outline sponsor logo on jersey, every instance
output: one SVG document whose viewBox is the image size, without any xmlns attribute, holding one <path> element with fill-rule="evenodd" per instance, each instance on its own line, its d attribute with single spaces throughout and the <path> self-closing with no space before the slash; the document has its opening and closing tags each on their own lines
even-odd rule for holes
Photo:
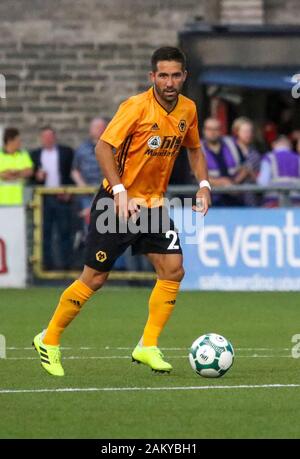
<svg viewBox="0 0 300 459">
<path fill-rule="evenodd" d="M 160 136 L 154 136 L 150 137 L 147 143 L 149 147 L 151 150 L 155 150 L 159 148 L 161 145 L 161 140 Z"/>
<path fill-rule="evenodd" d="M 158 136 L 153 136 L 148 141 L 148 145 L 151 149 L 146 150 L 145 154 L 149 156 L 173 156 L 177 154 L 181 146 L 182 141 L 183 137 L 181 136 L 164 136 L 162 139 Z M 152 144 L 153 139 L 158 139 L 159 139 L 159 143 L 155 140 L 155 147 Z M 152 146 L 150 146 L 150 142 L 151 144 Z"/>
<path fill-rule="evenodd" d="M 186 129 L 186 121 L 184 120 L 180 120 L 179 125 L 178 123 L 178 127 L 180 131 L 180 132 L 184 132 Z"/>
</svg>

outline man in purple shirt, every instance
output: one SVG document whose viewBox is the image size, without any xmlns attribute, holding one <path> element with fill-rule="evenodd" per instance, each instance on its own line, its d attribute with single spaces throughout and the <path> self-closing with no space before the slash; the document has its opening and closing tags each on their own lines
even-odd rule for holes
<svg viewBox="0 0 300 459">
<path fill-rule="evenodd" d="M 298 154 L 291 149 L 291 144 L 287 137 L 281 136 L 272 145 L 273 150 L 265 155 L 262 161 L 260 171 L 257 179 L 257 183 L 262 186 L 283 185 L 300 185 L 300 158 Z M 267 207 L 277 207 L 279 204 L 279 195 L 275 192 L 270 192 L 265 195 L 264 205 Z M 293 204 L 300 204 L 300 193 L 296 191 L 291 193 L 290 197 Z"/>
<path fill-rule="evenodd" d="M 220 121 L 214 118 L 209 118 L 205 120 L 203 134 L 204 138 L 202 142 L 207 161 L 210 182 L 212 186 L 229 186 L 235 184 L 235 178 L 241 167 L 241 159 L 236 148 L 232 146 L 233 142 L 231 142 L 226 137 L 222 137 L 221 132 L 221 126 Z M 243 205 L 243 199 L 239 196 L 227 194 L 213 194 L 213 206 L 238 206 Z"/>
</svg>

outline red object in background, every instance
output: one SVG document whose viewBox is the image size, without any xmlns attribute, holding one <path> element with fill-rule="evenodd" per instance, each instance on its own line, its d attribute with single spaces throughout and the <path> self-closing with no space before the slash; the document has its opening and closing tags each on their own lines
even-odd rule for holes
<svg viewBox="0 0 300 459">
<path fill-rule="evenodd" d="M 275 123 L 271 122 L 267 122 L 264 126 L 263 131 L 264 138 L 269 147 L 271 148 L 271 145 L 273 141 L 275 141 L 278 136 L 278 131 L 277 126 Z"/>
<path fill-rule="evenodd" d="M 222 135 L 227 135 L 228 133 L 228 109 L 226 101 L 223 100 L 218 97 L 213 97 L 211 101 L 210 111 L 212 117 L 217 119 L 220 121 L 222 129 Z"/>
<path fill-rule="evenodd" d="M 87 225 L 91 224 L 90 223 L 90 212 L 88 212 L 85 216 L 84 218 L 86 226 Z"/>
<path fill-rule="evenodd" d="M 4 274 L 8 272 L 6 258 L 6 247 L 5 243 L 1 238 L 0 240 L 0 274 Z"/>
</svg>

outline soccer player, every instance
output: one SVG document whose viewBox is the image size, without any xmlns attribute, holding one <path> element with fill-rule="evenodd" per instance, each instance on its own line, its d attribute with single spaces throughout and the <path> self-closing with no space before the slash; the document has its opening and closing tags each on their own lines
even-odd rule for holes
<svg viewBox="0 0 300 459">
<path fill-rule="evenodd" d="M 36 336 L 33 343 L 40 356 L 42 366 L 48 373 L 58 376 L 64 376 L 59 346 L 62 333 L 79 312 L 88 299 L 106 282 L 115 260 L 131 245 L 134 254 L 145 254 L 153 265 L 157 275 L 157 280 L 149 299 L 149 315 L 141 339 L 132 353 L 132 360 L 147 365 L 153 370 L 163 372 L 170 372 L 172 367 L 165 359 L 158 346 L 158 339 L 173 311 L 181 281 L 184 275 L 182 252 L 177 231 L 163 204 L 163 197 L 167 188 L 173 165 L 182 145 L 186 147 L 191 168 L 199 183 L 196 199 L 202 203 L 201 207 L 193 206 L 193 210 L 206 214 L 211 201 L 206 162 L 200 144 L 196 107 L 194 102 L 180 94 L 182 87 L 187 75 L 185 57 L 179 49 L 171 47 L 164 47 L 156 50 L 152 55 L 151 88 L 145 92 L 134 96 L 122 103 L 96 145 L 96 155 L 105 178 L 91 208 L 91 221 L 87 240 L 85 266 L 80 277 L 63 292 L 53 316 L 46 330 Z M 99 232 L 99 222 L 106 210 L 101 205 L 101 197 L 114 202 L 113 213 L 117 224 L 116 231 Z M 137 233 L 120 231 L 122 222 L 128 223 L 132 217 L 137 222 L 146 213 L 149 226 L 154 222 L 159 223 L 159 230 Z M 167 220 L 170 231 L 166 231 L 163 222 Z"/>
</svg>

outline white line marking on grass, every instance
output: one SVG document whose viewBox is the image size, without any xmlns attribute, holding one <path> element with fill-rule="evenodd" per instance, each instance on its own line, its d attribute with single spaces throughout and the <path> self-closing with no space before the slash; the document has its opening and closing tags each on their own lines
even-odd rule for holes
<svg viewBox="0 0 300 459">
<path fill-rule="evenodd" d="M 133 350 L 134 346 L 130 347 L 112 347 L 108 346 L 102 347 L 83 347 L 85 346 L 77 347 L 67 347 L 61 346 L 61 350 L 96 350 L 94 349 L 101 350 Z M 289 348 L 245 348 L 241 347 L 243 348 L 235 348 L 236 351 L 288 351 L 291 349 Z M 170 351 L 185 351 L 189 350 L 189 347 L 177 347 L 179 348 L 174 347 L 169 348 L 161 347 L 161 350 Z M 34 350 L 32 346 L 30 347 L 7 347 L 7 350 Z"/>
<path fill-rule="evenodd" d="M 65 360 L 78 360 L 101 359 L 131 359 L 131 355 L 125 355 L 121 356 L 63 356 L 62 359 Z M 240 355 L 238 354 L 234 357 L 238 359 L 243 358 L 292 358 L 292 354 L 286 355 L 258 355 L 256 354 L 252 355 Z M 39 357 L 25 357 L 8 357 L 3 360 L 39 360 Z M 169 357 L 170 360 L 175 359 L 188 359 L 188 355 L 174 355 Z"/>
<path fill-rule="evenodd" d="M 193 386 L 148 387 L 106 387 L 68 388 L 46 389 L 0 389 L 0 394 L 25 393 L 52 393 L 81 392 L 104 392 L 127 391 L 172 391 L 176 390 L 180 391 L 189 390 L 212 390 L 249 389 L 264 388 L 268 389 L 275 388 L 299 388 L 300 384 L 262 384 L 260 385 L 230 385 Z"/>
<path fill-rule="evenodd" d="M 34 350 L 33 346 L 29 346 L 31 347 L 8 347 L 5 349 L 10 350 L 30 350 L 30 351 Z M 61 347 L 61 350 L 71 350 L 74 348 L 70 347 Z M 83 348 L 86 349 L 96 349 L 94 348 Z M 79 349 L 81 349 L 80 347 Z"/>
</svg>

